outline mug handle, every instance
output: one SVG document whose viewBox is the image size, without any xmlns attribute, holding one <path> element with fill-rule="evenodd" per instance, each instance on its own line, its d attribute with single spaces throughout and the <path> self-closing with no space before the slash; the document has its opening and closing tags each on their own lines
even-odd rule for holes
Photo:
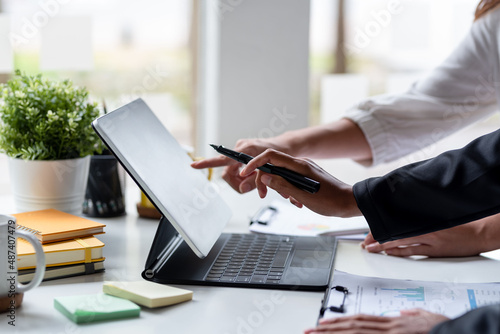
<svg viewBox="0 0 500 334">
<path fill-rule="evenodd" d="M 31 282 L 27 284 L 18 283 L 16 290 L 16 292 L 21 293 L 25 292 L 38 286 L 42 281 L 44 276 L 45 270 L 45 254 L 41 245 L 40 241 L 33 235 L 27 232 L 20 230 L 15 230 L 16 237 L 19 237 L 29 241 L 34 248 L 35 249 L 37 262 L 36 264 L 35 275 Z"/>
</svg>

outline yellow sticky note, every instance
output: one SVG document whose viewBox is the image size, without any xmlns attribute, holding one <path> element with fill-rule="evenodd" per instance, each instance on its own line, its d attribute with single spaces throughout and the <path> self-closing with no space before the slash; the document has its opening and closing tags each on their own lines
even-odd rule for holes
<svg viewBox="0 0 500 334">
<path fill-rule="evenodd" d="M 132 282 L 105 282 L 103 286 L 103 292 L 114 296 L 126 299 L 149 308 L 153 308 L 175 304 L 190 300 L 192 299 L 193 291 L 172 287 L 167 285 L 159 284 L 147 281 L 134 281 Z"/>
</svg>

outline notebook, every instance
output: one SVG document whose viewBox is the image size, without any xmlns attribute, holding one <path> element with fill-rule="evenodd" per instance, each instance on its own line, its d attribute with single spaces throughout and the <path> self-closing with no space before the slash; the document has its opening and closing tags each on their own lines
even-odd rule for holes
<svg viewBox="0 0 500 334">
<path fill-rule="evenodd" d="M 143 101 L 138 99 L 95 120 L 92 124 L 97 133 L 162 215 L 142 276 L 147 280 L 169 284 L 190 284 L 283 289 L 324 290 L 328 284 L 332 269 L 336 240 L 333 236 L 311 237 L 296 237 L 247 234 L 230 234 L 222 232 L 232 213 L 230 209 L 219 194 L 220 186 L 207 180 L 203 172 L 189 167 L 192 161 L 184 150 Z"/>
<path fill-rule="evenodd" d="M 76 264 L 59 266 L 51 267 L 46 268 L 44 274 L 43 281 L 58 279 L 82 275 L 87 275 L 97 273 L 104 271 L 104 264 L 103 260 L 98 262 Z M 19 282 L 23 283 L 27 283 L 31 281 L 35 274 L 35 269 L 24 269 L 22 270 L 18 270 L 18 278 Z"/>
<path fill-rule="evenodd" d="M 154 308 L 171 305 L 187 301 L 192 300 L 193 292 L 189 290 L 159 284 L 143 280 L 144 281 L 121 282 L 105 282 L 103 286 L 103 292 L 111 295 L 129 300 L 137 304 L 150 308 Z"/>
<path fill-rule="evenodd" d="M 51 243 L 42 245 L 45 255 L 46 263 L 46 267 L 65 265 L 88 262 L 104 261 L 103 252 L 104 243 L 103 243 L 95 237 L 86 237 Z M 18 264 L 18 269 L 27 269 L 36 267 L 36 255 L 33 246 L 28 242 L 20 238 L 17 240 Z"/>
<path fill-rule="evenodd" d="M 24 230 L 33 233 L 43 244 L 58 241 L 93 235 L 103 233 L 104 224 L 99 223 L 80 217 L 54 209 L 48 209 L 36 211 L 26 212 L 12 215 L 17 218 L 17 229 Z"/>
</svg>

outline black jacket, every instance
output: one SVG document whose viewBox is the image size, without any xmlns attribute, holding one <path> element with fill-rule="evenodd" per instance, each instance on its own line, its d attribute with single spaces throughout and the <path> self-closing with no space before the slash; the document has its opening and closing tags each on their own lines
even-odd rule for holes
<svg viewBox="0 0 500 334">
<path fill-rule="evenodd" d="M 402 167 L 382 177 L 368 179 L 353 185 L 354 193 L 358 206 L 369 223 L 372 234 L 377 241 L 384 242 L 423 234 L 473 221 L 500 212 L 500 129 L 487 135 L 480 137 L 461 149 L 443 153 L 435 158 Z M 461 317 L 436 326 L 431 333 L 469 334 L 476 333 L 487 334 L 500 333 L 500 305 L 494 305 L 469 312 Z"/>
<path fill-rule="evenodd" d="M 500 212 L 500 129 L 473 141 L 462 149 L 446 152 L 434 158 L 402 167 L 382 177 L 368 179 L 354 185 L 354 193 L 358 206 L 367 220 L 374 237 L 377 241 L 382 242 L 419 235 L 451 227 L 485 217 Z"/>
</svg>

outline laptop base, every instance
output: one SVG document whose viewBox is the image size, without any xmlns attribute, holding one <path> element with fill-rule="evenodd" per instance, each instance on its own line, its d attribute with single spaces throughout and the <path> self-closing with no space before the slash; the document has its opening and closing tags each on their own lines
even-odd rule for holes
<svg viewBox="0 0 500 334">
<path fill-rule="evenodd" d="M 295 237 L 253 234 L 222 234 L 206 258 L 199 259 L 185 242 L 181 242 L 172 252 L 170 256 L 165 257 L 166 241 L 174 239 L 176 232 L 166 218 L 162 218 L 159 225 L 148 259 L 146 268 L 142 274 L 143 278 L 159 283 L 254 288 L 260 288 L 290 290 L 323 291 L 327 287 L 330 280 L 336 246 L 336 238 L 331 236 L 311 237 Z M 281 259 L 273 260 L 252 258 L 237 250 L 234 255 L 227 256 L 226 249 L 238 245 L 257 245 L 261 244 L 276 245 L 272 249 L 276 255 L 281 255 Z M 220 269 L 225 263 L 231 272 L 223 274 Z M 253 273 L 247 269 L 253 266 L 258 270 Z M 282 257 L 284 250 L 289 250 L 289 255 Z M 218 280 L 214 272 L 221 275 Z M 230 262 L 231 257 L 238 262 Z M 158 262 L 163 258 L 163 263 Z"/>
</svg>

